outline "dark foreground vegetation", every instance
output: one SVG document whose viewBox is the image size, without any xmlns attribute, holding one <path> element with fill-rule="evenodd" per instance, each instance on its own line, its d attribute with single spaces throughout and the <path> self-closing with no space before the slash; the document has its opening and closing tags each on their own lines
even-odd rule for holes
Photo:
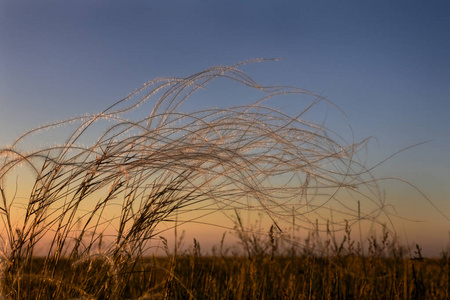
<svg viewBox="0 0 450 300">
<path fill-rule="evenodd" d="M 109 257 L 99 254 L 81 258 L 76 261 L 68 259 L 61 259 L 56 266 L 47 258 L 35 258 L 22 266 L 19 270 L 7 269 L 2 278 L 2 295 L 8 298 L 19 299 L 120 299 L 124 298 L 139 299 L 449 299 L 450 265 L 449 250 L 439 258 L 431 259 L 422 258 L 418 245 L 412 258 L 406 258 L 401 247 L 390 247 L 387 240 L 382 241 L 370 240 L 369 254 L 363 255 L 344 239 L 338 246 L 331 239 L 328 250 L 321 248 L 322 256 L 305 250 L 291 248 L 281 256 L 271 242 L 247 249 L 248 255 L 229 254 L 229 249 L 215 249 L 212 255 L 202 255 L 199 243 L 195 240 L 193 248 L 178 255 L 169 255 L 165 257 L 143 257 L 133 260 L 128 260 L 127 266 L 115 266 Z"/>
</svg>

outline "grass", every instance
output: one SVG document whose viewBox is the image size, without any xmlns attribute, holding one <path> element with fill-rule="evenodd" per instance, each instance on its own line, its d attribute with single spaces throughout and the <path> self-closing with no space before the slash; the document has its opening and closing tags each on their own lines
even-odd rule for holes
<svg viewBox="0 0 450 300">
<path fill-rule="evenodd" d="M 133 267 L 120 273 L 116 272 L 109 258 L 103 255 L 95 255 L 73 262 L 68 259 L 62 259 L 56 268 L 56 275 L 52 278 L 43 278 L 40 272 L 46 262 L 46 258 L 34 258 L 32 267 L 22 271 L 27 275 L 21 275 L 15 283 L 16 298 L 86 298 L 179 299 L 376 299 L 449 299 L 449 252 L 445 253 L 438 259 L 426 259 L 420 256 L 420 250 L 411 258 L 406 257 L 404 249 L 394 246 L 396 242 L 389 238 L 384 238 L 378 243 L 373 238 L 371 250 L 364 256 L 345 239 L 339 241 L 337 247 L 332 246 L 327 250 L 321 248 L 323 255 L 313 255 L 302 247 L 297 249 L 298 254 L 294 255 L 288 250 L 276 249 L 274 254 L 269 231 L 266 237 L 259 240 L 259 246 L 251 249 L 266 249 L 266 251 L 249 251 L 249 256 L 236 254 L 222 255 L 233 251 L 227 248 L 208 255 L 202 253 L 199 242 L 195 241 L 191 249 L 179 249 L 176 256 L 166 245 L 167 257 L 148 256 L 138 258 Z M 128 277 L 126 285 L 122 287 L 120 296 L 116 294 L 117 285 L 122 284 L 117 278 Z M 322 244 L 333 245 L 334 236 L 328 236 Z"/>
<path fill-rule="evenodd" d="M 0 206 L 2 247 L 1 290 L 3 297 L 16 299 L 35 298 L 270 298 L 353 298 L 387 296 L 376 293 L 377 288 L 393 297 L 403 298 L 427 295 L 439 298 L 445 294 L 436 287 L 448 276 L 448 260 L 446 255 L 438 265 L 406 260 L 403 256 L 384 258 L 376 240 L 368 240 L 370 254 L 364 255 L 364 245 L 358 249 L 350 240 L 350 225 L 366 221 L 380 225 L 396 240 L 395 231 L 389 224 L 391 212 L 378 183 L 358 155 L 365 148 L 368 140 L 349 142 L 322 123 L 304 119 L 314 107 L 324 104 L 326 109 L 340 110 L 326 99 L 296 87 L 260 85 L 238 68 L 245 64 L 214 67 L 186 78 L 164 78 L 151 81 L 98 114 L 82 116 L 42 126 L 26 132 L 11 145 L 0 150 Z M 200 244 L 196 239 L 190 255 L 168 252 L 167 240 L 162 240 L 167 253 L 167 259 L 148 257 L 164 230 L 211 214 L 222 214 L 234 221 L 237 236 L 245 255 L 215 255 L 202 258 Z M 253 90 L 261 99 L 251 104 L 226 108 L 183 111 L 183 102 L 206 88 L 209 81 L 225 79 Z M 259 212 L 269 217 L 272 225 L 267 240 L 244 226 L 240 216 L 241 211 Z M 293 100 L 307 98 L 313 99 L 296 113 L 292 114 L 271 107 L 269 102 L 283 97 Z M 32 140 L 56 131 L 62 126 L 68 133 L 65 141 L 24 150 Z M 281 228 L 287 225 L 312 231 L 310 237 L 301 246 Z M 319 240 L 318 228 L 326 226 L 327 240 Z M 346 239 L 339 244 L 335 235 L 337 231 L 347 232 Z M 44 254 L 37 258 L 37 249 L 45 249 Z M 292 245 L 283 249 L 278 240 Z"/>
</svg>

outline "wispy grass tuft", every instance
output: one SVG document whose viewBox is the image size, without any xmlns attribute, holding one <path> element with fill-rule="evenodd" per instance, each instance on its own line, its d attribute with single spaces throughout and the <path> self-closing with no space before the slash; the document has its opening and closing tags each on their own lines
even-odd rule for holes
<svg viewBox="0 0 450 300">
<path fill-rule="evenodd" d="M 121 297 L 127 293 L 126 288 L 138 266 L 137 261 L 144 256 L 164 229 L 157 226 L 163 223 L 175 224 L 174 213 L 185 221 L 212 213 L 222 213 L 232 219 L 241 210 L 259 211 L 271 218 L 275 229 L 279 231 L 285 222 L 315 229 L 317 218 L 322 225 L 330 220 L 325 214 L 331 211 L 341 217 L 332 224 L 343 230 L 347 224 L 363 219 L 376 222 L 381 213 L 388 215 L 385 201 L 377 183 L 357 154 L 366 147 L 367 140 L 347 142 L 323 123 L 317 123 L 303 119 L 307 112 L 320 103 L 340 113 L 339 109 L 323 97 L 296 87 L 282 86 L 262 86 L 238 68 L 244 64 L 214 67 L 185 78 L 162 78 L 151 81 L 98 114 L 87 115 L 38 127 L 22 135 L 10 146 L 0 150 L 0 215 L 2 219 L 3 263 L 1 285 L 3 296 L 19 298 L 25 283 L 33 286 L 33 296 Z M 255 103 L 221 109 L 210 108 L 187 113 L 181 109 L 183 103 L 213 80 L 229 80 L 254 90 L 261 97 Z M 68 126 L 67 140 L 58 145 L 47 145 L 22 152 L 31 137 L 45 136 L 60 126 Z M 294 114 L 275 109 L 266 103 L 282 96 L 293 100 L 309 97 L 310 101 Z M 19 190 L 20 197 L 15 194 L 11 181 L 24 166 L 33 179 L 29 191 Z M 27 275 L 33 267 L 33 258 L 39 248 L 45 249 L 40 280 Z M 79 272 L 73 272 L 82 265 L 88 271 L 96 267 L 96 276 L 79 278 Z M 366 208 L 366 212 L 359 211 L 359 203 Z M 276 248 L 272 238 L 272 252 Z"/>
</svg>

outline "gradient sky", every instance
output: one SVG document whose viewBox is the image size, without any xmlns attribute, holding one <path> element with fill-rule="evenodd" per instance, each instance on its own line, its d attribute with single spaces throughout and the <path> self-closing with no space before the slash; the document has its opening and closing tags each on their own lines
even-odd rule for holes
<svg viewBox="0 0 450 300">
<path fill-rule="evenodd" d="M 166 76 L 184 77 L 215 65 L 226 65 L 253 58 L 282 58 L 278 61 L 247 66 L 244 70 L 262 83 L 293 85 L 315 92 L 333 101 L 347 114 L 357 139 L 374 136 L 378 139 L 369 145 L 370 163 L 374 165 L 397 151 L 414 144 L 431 140 L 426 144 L 403 152 L 375 169 L 375 175 L 402 177 L 419 187 L 450 218 L 450 117 L 450 4 L 446 1 L 293 1 L 240 0 L 92 1 L 18 1 L 0 0 L 0 146 L 10 144 L 20 133 L 47 122 L 100 111 L 152 78 Z M 406 222 L 402 225 L 409 241 L 415 241 L 438 251 L 449 242 L 450 223 L 422 198 L 404 185 L 388 183 L 386 189 L 401 214 L 407 217 L 427 221 L 423 223 Z M 210 102 L 213 107 L 222 104 Z"/>
</svg>

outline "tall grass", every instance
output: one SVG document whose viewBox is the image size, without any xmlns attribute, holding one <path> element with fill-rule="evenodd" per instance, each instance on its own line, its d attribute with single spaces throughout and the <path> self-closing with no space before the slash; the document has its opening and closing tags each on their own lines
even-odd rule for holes
<svg viewBox="0 0 450 300">
<path fill-rule="evenodd" d="M 127 294 L 128 284 L 140 266 L 138 262 L 154 244 L 154 238 L 160 236 L 162 223 L 174 224 L 175 214 L 185 221 L 212 213 L 221 213 L 230 218 L 242 210 L 260 211 L 268 216 L 279 231 L 286 222 L 315 229 L 317 218 L 322 225 L 330 220 L 324 214 L 331 210 L 340 219 L 331 221 L 336 228 L 345 229 L 345 221 L 352 223 L 364 219 L 376 222 L 381 213 L 388 215 L 385 201 L 377 183 L 357 154 L 365 147 L 368 140 L 347 142 L 323 123 L 309 121 L 303 118 L 312 108 L 321 103 L 340 112 L 333 104 L 319 95 L 295 87 L 281 86 L 262 86 L 239 69 L 244 63 L 231 66 L 217 66 L 185 78 L 162 78 L 151 81 L 98 114 L 87 115 L 45 125 L 26 132 L 11 145 L 0 150 L 0 187 L 3 248 L 1 290 L 5 297 L 21 298 L 26 286 L 30 288 L 26 297 L 121 297 Z M 207 87 L 208 83 L 218 79 L 226 79 L 254 90 L 261 97 L 255 103 L 222 109 L 212 108 L 186 113 L 181 109 L 184 102 Z M 24 151 L 29 140 L 51 133 L 62 126 L 67 129 L 67 139 L 59 145 L 50 144 Z M 310 101 L 294 114 L 272 108 L 267 103 L 280 97 L 288 97 L 294 101 L 308 97 Z M 16 171 L 32 173 L 32 184 L 24 199 L 15 195 Z M 45 249 L 39 277 L 34 274 L 36 249 Z M 359 205 L 368 209 L 361 212 Z M 90 272 L 95 272 L 96 276 L 89 277 Z M 165 272 L 174 273 L 169 267 Z"/>
</svg>

